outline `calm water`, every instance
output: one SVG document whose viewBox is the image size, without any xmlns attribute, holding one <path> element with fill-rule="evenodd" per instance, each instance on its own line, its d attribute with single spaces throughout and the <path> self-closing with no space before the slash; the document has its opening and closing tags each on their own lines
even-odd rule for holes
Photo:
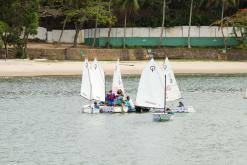
<svg viewBox="0 0 247 165">
<path fill-rule="evenodd" d="M 219 165 L 247 165 L 247 100 L 242 99 L 247 85 L 247 76 L 242 74 L 237 76 L 176 76 L 184 98 L 185 105 L 193 105 L 197 112 L 189 114 L 176 114 L 174 121 L 161 123 L 153 122 L 151 113 L 141 114 L 101 114 L 93 115 L 80 113 L 83 102 L 79 95 L 81 77 L 46 77 L 24 78 L 0 78 L 0 165 L 99 165 L 107 165 L 111 164 L 130 165 Z M 139 77 L 125 77 L 124 82 L 127 92 L 134 100 Z M 111 80 L 110 76 L 107 80 L 108 88 Z"/>
</svg>

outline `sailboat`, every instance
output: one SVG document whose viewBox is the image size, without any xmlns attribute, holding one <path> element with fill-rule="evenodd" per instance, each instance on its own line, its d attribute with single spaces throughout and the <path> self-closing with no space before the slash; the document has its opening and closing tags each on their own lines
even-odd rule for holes
<svg viewBox="0 0 247 165">
<path fill-rule="evenodd" d="M 171 65 L 169 61 L 168 57 L 166 57 L 165 62 L 163 68 L 163 73 L 165 76 L 167 80 L 166 83 L 166 101 L 169 102 L 178 100 L 182 98 L 182 96 L 176 81 L 174 73 Z M 190 112 L 194 112 L 194 110 L 192 106 L 184 107 L 184 106 L 176 107 L 176 108 L 171 110 L 174 112 L 179 113 Z"/>
<path fill-rule="evenodd" d="M 140 111 L 159 110 L 159 112 L 153 114 L 155 121 L 156 119 L 163 120 L 168 120 L 172 119 L 173 115 L 166 112 L 164 112 L 165 108 L 166 101 L 165 82 L 165 77 L 163 74 L 163 72 L 158 65 L 154 60 L 155 59 L 151 59 L 142 72 L 139 84 L 136 98 L 136 102 L 135 107 L 136 105 L 136 110 L 140 112 Z"/>
<path fill-rule="evenodd" d="M 120 67 L 119 60 L 118 60 L 115 66 L 113 75 L 112 90 L 114 93 L 117 93 L 117 90 L 121 89 L 124 94 L 124 87 L 122 79 Z"/>
<path fill-rule="evenodd" d="M 83 106 L 83 110 L 82 111 L 86 113 L 98 113 L 100 112 L 100 108 L 95 105 L 95 101 L 97 104 L 97 101 L 105 101 L 105 76 L 103 70 L 99 64 L 98 63 L 96 58 L 91 66 L 87 59 L 85 59 L 83 67 L 82 77 L 81 90 L 81 96 L 83 97 L 91 103 L 88 105 Z"/>
<path fill-rule="evenodd" d="M 120 88 L 121 89 L 124 95 L 125 92 L 124 87 L 122 79 L 120 67 L 119 60 L 118 60 L 115 66 L 113 75 L 112 88 L 111 88 L 113 92 L 113 93 L 117 94 L 117 92 Z M 104 106 L 100 106 L 100 107 L 102 111 L 102 112 L 109 113 L 109 112 L 112 113 L 120 113 L 124 112 L 124 113 L 132 111 L 133 110 L 129 108 L 131 107 L 123 106 L 110 106 L 102 105 Z"/>
</svg>

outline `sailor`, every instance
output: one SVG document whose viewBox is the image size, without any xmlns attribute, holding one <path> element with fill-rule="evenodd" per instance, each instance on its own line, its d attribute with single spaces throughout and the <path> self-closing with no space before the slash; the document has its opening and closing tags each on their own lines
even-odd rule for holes
<svg viewBox="0 0 247 165">
<path fill-rule="evenodd" d="M 120 89 L 117 90 L 117 95 L 120 96 L 124 96 L 123 91 Z"/>
<path fill-rule="evenodd" d="M 116 97 L 114 93 L 113 93 L 111 89 L 108 94 L 106 96 L 106 101 L 107 101 L 109 106 L 113 106 L 114 105 L 114 101 Z"/>
<path fill-rule="evenodd" d="M 124 97 L 123 93 L 121 89 L 119 89 L 118 91 L 117 89 L 116 103 L 116 105 L 121 106 L 125 105 L 124 104 Z"/>
<path fill-rule="evenodd" d="M 132 98 L 131 100 L 129 96 L 126 97 L 127 100 L 129 109 L 134 109 L 134 104 L 132 100 Z"/>
<path fill-rule="evenodd" d="M 165 110 L 165 112 L 171 112 L 171 109 L 167 107 Z"/>
<path fill-rule="evenodd" d="M 99 106 L 95 100 L 94 105 L 95 110 L 96 109 L 99 109 Z"/>
<path fill-rule="evenodd" d="M 184 112 L 185 110 L 184 104 L 180 101 L 178 107 L 177 108 L 178 112 Z"/>
<path fill-rule="evenodd" d="M 184 107 L 184 105 L 180 100 L 178 107 Z"/>
</svg>

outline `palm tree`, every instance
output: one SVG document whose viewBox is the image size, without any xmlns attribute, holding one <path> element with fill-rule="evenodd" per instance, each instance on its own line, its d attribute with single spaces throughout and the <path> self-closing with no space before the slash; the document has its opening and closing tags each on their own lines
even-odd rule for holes
<svg viewBox="0 0 247 165">
<path fill-rule="evenodd" d="M 109 23 L 108 35 L 107 40 L 107 48 L 111 47 L 110 46 L 110 36 L 112 27 L 112 23 L 110 21 Z M 108 10 L 110 14 L 111 12 L 111 10 L 112 0 L 109 0 L 108 5 Z M 112 16 L 111 14 L 110 17 Z"/>
<path fill-rule="evenodd" d="M 225 37 L 223 29 L 224 25 L 223 26 L 224 22 L 224 13 L 225 9 L 233 5 L 234 7 L 236 3 L 236 0 L 209 0 L 208 2 L 209 6 L 210 4 L 214 4 L 216 6 L 220 6 L 221 4 L 221 14 L 220 27 L 224 43 L 224 51 L 225 53 L 227 49 L 227 45 L 226 40 L 228 38 Z"/>
<path fill-rule="evenodd" d="M 124 18 L 125 16 L 124 21 L 124 40 L 123 47 L 126 48 L 126 28 L 127 20 L 127 16 L 129 12 L 135 12 L 139 9 L 139 5 L 138 0 L 123 0 L 121 4 L 122 11 L 124 12 Z"/>
<path fill-rule="evenodd" d="M 163 45 L 162 44 L 163 34 L 164 28 L 165 18 L 165 14 L 166 4 L 166 0 L 164 0 L 163 3 L 162 17 L 162 24 L 160 37 L 160 41 L 159 46 Z"/>
<path fill-rule="evenodd" d="M 191 0 L 190 7 L 190 11 L 189 22 L 188 35 L 188 48 L 191 48 L 191 40 L 190 36 L 191 22 L 192 17 L 193 5 L 193 0 Z"/>
</svg>

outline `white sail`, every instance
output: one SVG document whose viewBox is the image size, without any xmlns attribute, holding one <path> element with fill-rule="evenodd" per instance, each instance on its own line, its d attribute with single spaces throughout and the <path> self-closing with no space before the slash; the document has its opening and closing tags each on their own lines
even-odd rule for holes
<svg viewBox="0 0 247 165">
<path fill-rule="evenodd" d="M 245 94 L 244 98 L 247 99 L 247 88 Z"/>
<path fill-rule="evenodd" d="M 165 60 L 165 63 L 163 67 L 163 72 L 166 76 L 166 101 L 174 101 L 181 98 L 182 97 L 178 86 L 175 78 L 174 73 L 172 69 L 172 67 L 167 57 Z"/>
<path fill-rule="evenodd" d="M 119 62 L 119 60 L 118 60 L 115 66 L 113 77 L 112 90 L 115 94 L 117 91 L 117 90 L 121 89 L 123 92 L 124 94 L 124 88 L 122 79 L 121 74 Z"/>
<path fill-rule="evenodd" d="M 90 65 L 87 59 L 85 59 L 83 66 L 82 76 L 81 89 L 81 93 L 80 93 L 82 97 L 87 98 L 85 99 L 91 100 L 92 98 L 92 86 L 90 78 Z"/>
<path fill-rule="evenodd" d="M 95 100 L 101 101 L 105 101 L 105 77 L 104 72 L 100 65 L 98 63 L 96 59 L 95 59 L 92 65 L 91 66 L 91 73 L 90 75 L 92 87 L 92 99 Z"/>
<path fill-rule="evenodd" d="M 150 61 L 144 69 L 141 75 L 140 81 L 139 83 L 137 95 L 136 100 L 136 106 L 146 107 L 159 108 L 164 108 L 164 91 L 165 87 L 164 82 L 164 76 L 162 71 L 153 59 L 150 60 Z"/>
</svg>

